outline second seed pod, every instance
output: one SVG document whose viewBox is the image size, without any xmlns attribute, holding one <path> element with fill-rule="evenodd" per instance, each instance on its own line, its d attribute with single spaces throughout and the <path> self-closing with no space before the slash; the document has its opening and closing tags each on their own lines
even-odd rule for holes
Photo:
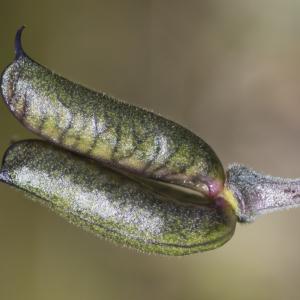
<svg viewBox="0 0 300 300">
<path fill-rule="evenodd" d="M 184 255 L 216 248 L 222 245 L 231 238 L 234 232 L 237 218 L 229 204 L 224 199 L 218 203 L 195 195 L 190 195 L 179 191 L 175 193 L 169 188 L 163 187 L 159 184 L 143 182 L 140 177 L 133 179 L 108 169 L 92 161 L 56 147 L 45 142 L 32 140 L 18 142 L 11 146 L 6 152 L 0 172 L 0 180 L 24 191 L 72 223 L 85 229 L 97 235 L 105 237 L 119 244 L 129 246 L 148 253 L 157 253 L 167 255 Z"/>
</svg>

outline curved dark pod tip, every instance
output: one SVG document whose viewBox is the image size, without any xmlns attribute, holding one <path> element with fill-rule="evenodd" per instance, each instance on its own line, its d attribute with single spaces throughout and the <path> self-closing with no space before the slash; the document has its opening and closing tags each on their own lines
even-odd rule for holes
<svg viewBox="0 0 300 300">
<path fill-rule="evenodd" d="M 27 26 L 23 25 L 18 30 L 15 37 L 15 58 L 16 60 L 20 58 L 21 57 L 26 56 L 26 54 L 23 49 L 22 44 L 22 34 L 24 30 L 26 27 Z"/>
</svg>

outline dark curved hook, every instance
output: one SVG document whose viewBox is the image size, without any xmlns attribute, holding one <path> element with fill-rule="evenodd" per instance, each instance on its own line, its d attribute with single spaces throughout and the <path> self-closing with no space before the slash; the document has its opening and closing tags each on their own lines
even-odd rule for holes
<svg viewBox="0 0 300 300">
<path fill-rule="evenodd" d="M 15 38 L 15 59 L 26 56 L 26 55 L 23 49 L 22 45 L 22 41 L 21 39 L 23 30 L 25 29 L 25 28 L 24 24 L 17 32 Z"/>
</svg>

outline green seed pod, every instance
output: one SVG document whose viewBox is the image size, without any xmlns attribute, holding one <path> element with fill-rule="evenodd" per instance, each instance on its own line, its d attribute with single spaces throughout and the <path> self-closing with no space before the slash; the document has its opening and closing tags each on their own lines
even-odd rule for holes
<svg viewBox="0 0 300 300">
<path fill-rule="evenodd" d="M 0 180 L 36 196 L 38 200 L 74 224 L 113 241 L 149 253 L 156 253 L 168 255 L 184 255 L 216 248 L 220 246 L 230 239 L 234 232 L 237 218 L 229 204 L 222 197 L 218 201 L 202 198 L 195 194 L 189 194 L 164 187 L 157 183 L 147 180 L 143 182 L 141 177 L 132 178 L 108 169 L 93 161 L 47 143 L 33 140 L 15 143 L 6 152 L 0 174 Z"/>
<path fill-rule="evenodd" d="M 173 122 L 146 110 L 127 104 L 105 94 L 96 92 L 74 83 L 56 74 L 32 60 L 24 52 L 21 45 L 21 35 L 23 27 L 17 32 L 15 45 L 16 51 L 16 57 L 12 64 L 7 67 L 2 76 L 1 90 L 4 99 L 11 112 L 28 128 L 44 138 L 65 148 L 99 161 L 111 167 L 124 170 L 150 178 L 182 186 L 196 190 L 210 197 L 216 197 L 223 189 L 225 177 L 224 170 L 221 163 L 213 150 L 200 138 L 190 131 Z"/>
<path fill-rule="evenodd" d="M 300 179 L 277 178 L 262 174 L 238 164 L 230 165 L 225 174 L 221 163 L 212 149 L 200 138 L 180 125 L 145 110 L 124 103 L 102 93 L 97 93 L 63 78 L 30 59 L 24 52 L 21 46 L 22 27 L 16 34 L 16 59 L 4 72 L 1 78 L 1 93 L 10 110 L 25 126 L 58 146 L 39 141 L 25 141 L 16 143 L 7 150 L 0 173 L 0 180 L 24 191 L 74 224 L 115 242 L 147 252 L 169 255 L 184 255 L 216 248 L 228 241 L 234 233 L 236 222 L 251 222 L 259 215 L 277 210 L 300 206 Z"/>
</svg>

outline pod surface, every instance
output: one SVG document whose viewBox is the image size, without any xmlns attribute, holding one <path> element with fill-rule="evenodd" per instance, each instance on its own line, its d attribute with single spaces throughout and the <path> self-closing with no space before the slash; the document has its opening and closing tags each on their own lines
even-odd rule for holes
<svg viewBox="0 0 300 300">
<path fill-rule="evenodd" d="M 184 193 L 178 193 L 174 199 L 174 193 L 168 194 L 165 188 L 160 191 L 159 187 L 153 188 L 102 166 L 90 160 L 41 141 L 30 140 L 16 143 L 7 150 L 3 162 L 0 174 L 0 180 L 36 196 L 41 202 L 72 223 L 96 234 L 107 238 L 117 243 L 138 249 L 150 253 L 158 253 L 168 255 L 184 255 L 216 248 L 220 246 L 230 239 L 235 230 L 236 218 L 230 206 L 224 200 L 220 203 L 204 200 L 198 196 L 187 196 L 183 199 Z M 191 197 L 198 197 L 195 201 L 191 201 Z"/>
<path fill-rule="evenodd" d="M 147 177 L 187 187 L 213 197 L 220 193 L 223 187 L 225 178 L 224 170 L 220 161 L 210 146 L 192 132 L 173 122 L 146 110 L 125 103 L 103 93 L 96 92 L 74 83 L 56 74 L 32 60 L 24 52 L 21 46 L 21 29 L 16 35 L 16 59 L 4 72 L 1 81 L 1 90 L 5 101 L 11 111 L 26 127 L 43 137 L 63 147 L 99 161 L 115 168 L 126 170 Z"/>
</svg>

